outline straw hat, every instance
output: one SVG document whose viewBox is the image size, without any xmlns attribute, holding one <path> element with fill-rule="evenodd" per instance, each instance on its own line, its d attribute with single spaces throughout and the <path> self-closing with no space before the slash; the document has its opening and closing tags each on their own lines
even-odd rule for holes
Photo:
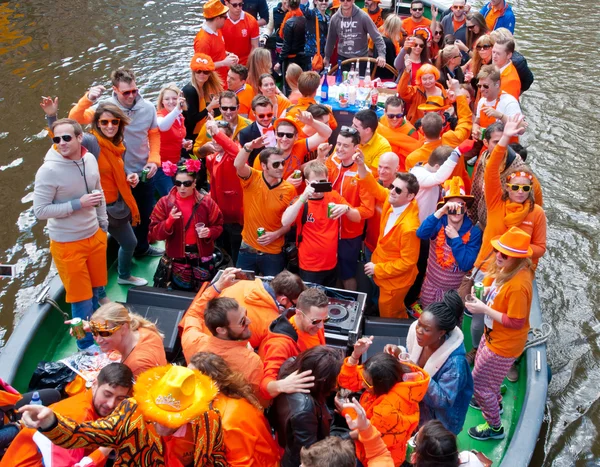
<svg viewBox="0 0 600 467">
<path fill-rule="evenodd" d="M 443 96 L 430 96 L 425 103 L 418 106 L 418 109 L 425 112 L 430 111 L 442 111 L 448 109 L 451 105 L 446 104 Z"/>
<path fill-rule="evenodd" d="M 230 9 L 222 3 L 221 0 L 208 0 L 204 5 L 203 14 L 206 19 L 211 19 L 227 13 Z"/>
<path fill-rule="evenodd" d="M 517 227 L 512 227 L 502 235 L 494 238 L 491 241 L 493 248 L 510 257 L 520 258 L 531 257 L 533 253 L 533 251 L 530 245 L 531 240 L 531 236 Z"/>
<path fill-rule="evenodd" d="M 215 66 L 213 61 L 210 56 L 202 53 L 196 53 L 192 58 L 190 65 L 191 70 L 195 72 L 198 71 L 215 71 Z"/>
<path fill-rule="evenodd" d="M 466 202 L 467 208 L 471 207 L 474 201 L 474 196 L 470 195 L 466 195 L 464 183 L 461 177 L 457 176 L 452 178 L 445 181 L 442 187 L 443 202 L 438 203 L 438 209 L 440 208 L 452 198 L 459 198 Z"/>
<path fill-rule="evenodd" d="M 218 388 L 211 379 L 198 371 L 175 365 L 167 365 L 159 367 L 152 368 L 139 375 L 134 386 L 134 398 L 146 419 L 171 428 L 178 428 L 200 415 L 208 409 L 209 404 L 217 394 Z"/>
</svg>

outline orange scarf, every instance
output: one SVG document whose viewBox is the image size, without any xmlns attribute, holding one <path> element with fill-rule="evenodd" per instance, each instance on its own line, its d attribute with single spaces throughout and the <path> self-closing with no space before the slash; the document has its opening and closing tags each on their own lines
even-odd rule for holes
<svg viewBox="0 0 600 467">
<path fill-rule="evenodd" d="M 531 202 L 532 201 L 528 200 L 524 203 L 518 203 L 507 200 L 505 203 L 505 214 L 504 223 L 507 229 L 507 230 L 514 226 L 520 226 L 530 212 Z"/>
<path fill-rule="evenodd" d="M 436 261 L 442 268 L 446 269 L 450 269 L 455 270 L 456 262 L 451 250 L 446 254 L 444 250 L 444 245 L 446 244 L 446 240 L 445 229 L 442 227 L 440 230 L 436 239 L 435 247 Z M 463 245 L 469 242 L 470 236 L 470 230 L 462 236 Z"/>
<path fill-rule="evenodd" d="M 124 164 L 122 156 L 125 152 L 125 148 L 122 142 L 117 146 L 93 129 L 91 132 L 96 138 L 101 149 L 98 165 L 102 165 L 109 166 L 112 172 L 113 177 L 105 177 L 100 181 L 108 204 L 117 200 L 119 194 L 130 209 L 132 216 L 132 225 L 137 225 L 140 221 L 140 216 L 138 208 L 125 174 Z"/>
<path fill-rule="evenodd" d="M 298 17 L 303 16 L 302 12 L 299 8 L 291 11 L 288 11 L 285 16 L 280 28 L 279 33 L 280 38 L 283 39 L 284 37 L 284 28 L 287 21 L 289 19 L 293 17 Z"/>
</svg>

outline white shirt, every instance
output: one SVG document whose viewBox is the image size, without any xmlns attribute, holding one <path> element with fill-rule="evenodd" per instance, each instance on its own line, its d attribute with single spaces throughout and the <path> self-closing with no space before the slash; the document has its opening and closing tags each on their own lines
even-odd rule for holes
<svg viewBox="0 0 600 467">
<path fill-rule="evenodd" d="M 515 97 L 503 91 L 498 98 L 492 101 L 489 101 L 482 97 L 478 102 L 476 115 L 478 119 L 481 114 L 481 110 L 484 105 L 491 107 L 496 107 L 494 108 L 508 117 L 522 113 L 519 103 Z"/>
<path fill-rule="evenodd" d="M 405 205 L 397 207 L 393 207 L 391 212 L 388 218 L 384 231 L 384 235 L 387 235 L 388 233 L 393 227 L 398 219 L 408 206 L 410 203 L 405 204 Z"/>
<path fill-rule="evenodd" d="M 266 135 L 266 147 L 276 147 L 277 145 L 274 130 L 272 130 L 266 131 L 266 128 L 262 126 L 257 122 L 257 126 L 261 132 L 261 135 Z"/>
</svg>

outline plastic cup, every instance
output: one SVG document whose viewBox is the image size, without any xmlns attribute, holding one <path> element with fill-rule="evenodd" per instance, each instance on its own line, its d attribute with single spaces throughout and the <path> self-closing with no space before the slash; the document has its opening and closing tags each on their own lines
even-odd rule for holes
<svg viewBox="0 0 600 467">
<path fill-rule="evenodd" d="M 465 297 L 465 302 L 468 303 L 474 303 L 478 300 L 477 299 L 474 294 L 467 294 Z"/>
<path fill-rule="evenodd" d="M 198 235 L 199 237 L 201 229 L 205 228 L 205 224 L 203 223 L 196 223 L 195 226 L 196 231 Z"/>
</svg>

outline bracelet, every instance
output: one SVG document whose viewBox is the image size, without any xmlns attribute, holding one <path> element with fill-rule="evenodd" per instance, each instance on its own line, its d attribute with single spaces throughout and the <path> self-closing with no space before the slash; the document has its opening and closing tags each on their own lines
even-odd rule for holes
<svg viewBox="0 0 600 467">
<path fill-rule="evenodd" d="M 212 286 L 218 294 L 219 294 L 223 293 L 217 288 L 215 284 L 212 284 Z"/>
<path fill-rule="evenodd" d="M 303 196 L 299 196 L 299 200 L 304 204 L 306 204 L 308 200 L 308 199 L 303 198 Z"/>
</svg>

